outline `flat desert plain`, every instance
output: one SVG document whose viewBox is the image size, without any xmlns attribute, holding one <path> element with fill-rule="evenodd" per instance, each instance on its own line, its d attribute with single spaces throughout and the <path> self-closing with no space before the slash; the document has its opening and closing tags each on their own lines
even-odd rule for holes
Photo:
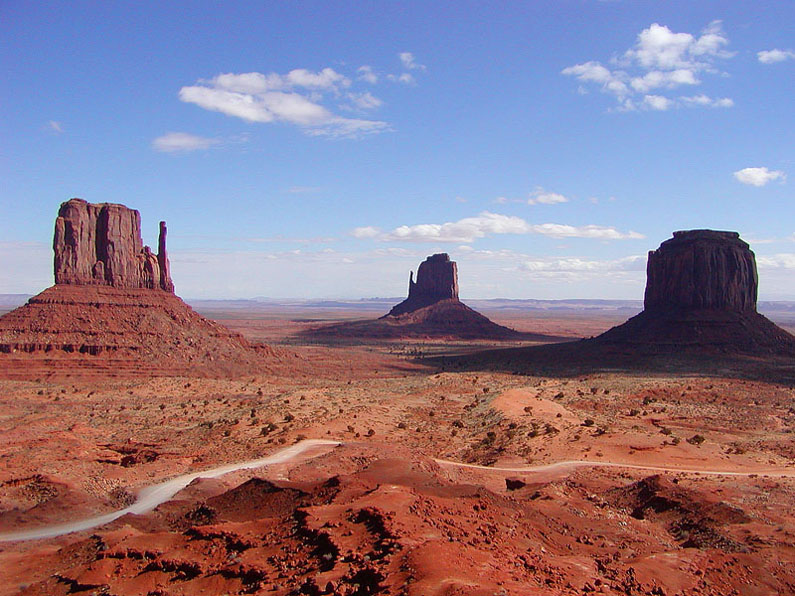
<svg viewBox="0 0 795 596">
<path fill-rule="evenodd" d="M 410 595 L 563 594 L 795 594 L 795 393 L 788 373 L 766 374 L 732 365 L 707 372 L 657 369 L 652 373 L 593 364 L 568 371 L 563 361 L 548 374 L 478 363 L 477 351 L 519 345 L 417 339 L 370 343 L 310 341 L 302 332 L 332 322 L 377 316 L 369 309 L 311 308 L 227 309 L 218 305 L 198 311 L 274 350 L 258 371 L 232 378 L 154 376 L 147 370 L 80 367 L 73 358 L 48 371 L 0 370 L 0 594 L 273 594 Z M 483 310 L 493 321 L 524 331 L 571 339 L 593 336 L 628 317 L 616 311 L 530 313 Z M 154 487 L 185 475 L 185 482 L 158 504 Z M 263 465 L 219 473 L 219 467 L 262 459 Z M 61 534 L 103 514 L 113 521 Z M 792 332 L 792 322 L 783 316 L 775 320 Z"/>
</svg>

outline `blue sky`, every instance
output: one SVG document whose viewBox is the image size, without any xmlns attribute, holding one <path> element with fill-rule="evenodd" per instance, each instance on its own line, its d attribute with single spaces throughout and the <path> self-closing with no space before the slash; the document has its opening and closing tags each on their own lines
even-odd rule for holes
<svg viewBox="0 0 795 596">
<path fill-rule="evenodd" d="M 263 296 L 300 298 L 398 296 L 406 292 L 408 272 L 429 254 L 446 250 L 458 264 L 463 298 L 642 298 L 646 255 L 679 228 L 737 229 L 757 253 L 762 299 L 795 299 L 795 213 L 792 188 L 795 177 L 795 5 L 791 2 L 655 2 L 633 1 L 345 3 L 341 2 L 88 2 L 48 3 L 7 1 L 0 4 L 0 57 L 6 82 L 0 90 L 0 293 L 35 292 L 52 283 L 50 242 L 58 204 L 75 196 L 94 202 L 119 202 L 142 211 L 144 241 L 154 246 L 158 220 L 168 221 L 170 256 L 178 294 L 188 297 L 225 298 Z"/>
</svg>

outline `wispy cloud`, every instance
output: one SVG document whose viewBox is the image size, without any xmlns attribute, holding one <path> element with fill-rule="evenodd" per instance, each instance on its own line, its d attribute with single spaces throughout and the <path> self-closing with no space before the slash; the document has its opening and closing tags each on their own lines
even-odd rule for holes
<svg viewBox="0 0 795 596">
<path fill-rule="evenodd" d="M 636 255 L 613 260 L 598 260 L 579 257 L 553 258 L 541 258 L 522 260 L 519 266 L 520 270 L 531 272 L 595 272 L 618 271 L 640 271 L 645 270 L 647 257 L 642 255 Z"/>
<path fill-rule="evenodd" d="M 677 107 L 732 107 L 733 101 L 729 98 L 710 98 L 704 94 L 693 97 L 671 96 L 672 90 L 685 86 L 702 85 L 701 75 L 717 73 L 715 65 L 717 60 L 730 58 L 734 54 L 726 49 L 729 43 L 719 21 L 713 21 L 697 36 L 687 33 L 675 33 L 666 26 L 654 23 L 639 33 L 635 45 L 622 54 L 611 59 L 611 68 L 594 60 L 567 67 L 561 71 L 563 75 L 572 76 L 585 85 L 596 85 L 602 92 L 616 97 L 618 111 L 636 111 L 641 110 L 664 111 Z M 578 90 L 582 94 L 586 91 L 582 84 Z"/>
<path fill-rule="evenodd" d="M 766 50 L 757 52 L 758 61 L 764 64 L 771 64 L 781 62 L 792 59 L 795 59 L 795 51 L 791 50 L 773 49 L 771 50 Z"/>
<path fill-rule="evenodd" d="M 205 150 L 220 143 L 220 139 L 208 138 L 182 132 L 170 132 L 157 138 L 152 141 L 152 146 L 156 151 L 168 153 L 183 153 L 201 150 Z"/>
<path fill-rule="evenodd" d="M 760 269 L 778 269 L 795 270 L 795 253 L 781 253 L 777 254 L 762 256 L 757 255 L 756 260 Z"/>
<path fill-rule="evenodd" d="M 421 72 L 427 70 L 426 66 L 417 62 L 413 52 L 400 52 L 398 57 L 405 71 L 399 74 L 387 74 L 386 77 L 389 81 L 411 85 L 416 84 L 416 77 L 409 71 Z"/>
<path fill-rule="evenodd" d="M 421 64 L 417 63 L 414 56 L 412 52 L 401 52 L 399 55 L 400 60 L 404 67 L 408 70 L 426 70 L 426 66 Z"/>
<path fill-rule="evenodd" d="M 561 194 L 545 190 L 543 187 L 538 186 L 529 194 L 527 198 L 519 198 L 513 199 L 502 196 L 496 198 L 494 202 L 498 204 L 519 203 L 525 203 L 531 205 L 551 205 L 569 202 L 568 198 Z"/>
<path fill-rule="evenodd" d="M 64 133 L 64 129 L 61 122 L 53 120 L 49 120 L 45 128 L 51 132 L 58 134 Z"/>
<path fill-rule="evenodd" d="M 544 190 L 542 187 L 537 187 L 530 195 L 527 201 L 529 205 L 544 204 L 549 205 L 565 203 L 569 201 L 569 199 L 561 194 Z"/>
<path fill-rule="evenodd" d="M 364 65 L 357 68 L 358 79 L 371 84 L 377 84 L 378 80 L 378 76 L 372 67 L 368 65 Z"/>
<path fill-rule="evenodd" d="M 640 239 L 645 236 L 632 231 L 624 233 L 612 227 L 594 225 L 576 226 L 555 223 L 531 224 L 522 218 L 484 211 L 477 216 L 465 218 L 457 221 L 438 224 L 421 224 L 400 226 L 388 232 L 383 232 L 379 229 L 371 226 L 357 228 L 351 233 L 358 238 L 375 238 L 381 241 L 400 242 L 450 243 L 469 244 L 479 239 L 494 235 L 513 234 L 537 234 L 557 238 L 586 238 L 604 240 Z"/>
<path fill-rule="evenodd" d="M 315 72 L 304 69 L 295 69 L 284 75 L 273 73 L 227 73 L 180 89 L 179 96 L 181 101 L 194 104 L 207 110 L 215 111 L 253 123 L 271 123 L 282 122 L 298 126 L 307 134 L 314 136 L 345 137 L 356 137 L 388 131 L 390 127 L 386 122 L 366 119 L 346 118 L 334 113 L 321 102 L 338 97 L 353 84 L 348 77 L 330 68 Z M 359 100 L 372 106 L 379 100 L 367 94 Z"/>
<path fill-rule="evenodd" d="M 364 239 L 377 237 L 380 233 L 379 228 L 371 226 L 364 226 L 355 228 L 351 231 L 351 235 L 356 238 Z"/>
<path fill-rule="evenodd" d="M 415 83 L 415 79 L 413 75 L 407 72 L 405 72 L 399 75 L 393 74 L 388 74 L 387 77 L 388 80 L 405 84 L 411 84 Z"/>
<path fill-rule="evenodd" d="M 748 167 L 734 172 L 733 176 L 741 183 L 758 187 L 764 186 L 770 182 L 776 180 L 784 181 L 787 177 L 783 171 L 775 170 L 770 170 L 766 167 Z"/>
<path fill-rule="evenodd" d="M 347 96 L 351 103 L 351 108 L 362 110 L 371 110 L 376 109 L 382 106 L 383 102 L 380 98 L 376 97 L 369 92 L 364 92 L 362 93 L 349 93 Z"/>
</svg>

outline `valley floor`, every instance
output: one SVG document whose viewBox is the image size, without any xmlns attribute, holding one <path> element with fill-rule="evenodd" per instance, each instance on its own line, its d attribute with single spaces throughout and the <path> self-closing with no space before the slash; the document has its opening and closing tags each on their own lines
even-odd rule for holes
<svg viewBox="0 0 795 596">
<path fill-rule="evenodd" d="M 292 345 L 278 346 L 275 357 L 257 374 L 231 379 L 96 374 L 69 367 L 23 380 L 19 374 L 0 375 L 0 535 L 100 515 L 131 505 L 139 489 L 182 475 L 267 456 L 308 438 L 340 442 L 285 462 L 195 481 L 149 513 L 127 515 L 99 528 L 42 540 L 0 542 L 1 594 L 440 594 L 795 594 L 795 478 L 795 389 L 769 380 L 602 370 L 583 374 L 540 376 L 490 370 L 445 370 L 415 356 L 487 347 L 410 342 L 357 346 Z M 288 341 L 297 323 L 278 319 L 265 323 L 238 317 L 235 326 L 254 340 Z M 604 321 L 556 321 L 557 331 L 592 336 Z M 549 465 L 574 460 L 628 465 L 624 467 Z M 526 321 L 526 330 L 553 331 Z"/>
</svg>

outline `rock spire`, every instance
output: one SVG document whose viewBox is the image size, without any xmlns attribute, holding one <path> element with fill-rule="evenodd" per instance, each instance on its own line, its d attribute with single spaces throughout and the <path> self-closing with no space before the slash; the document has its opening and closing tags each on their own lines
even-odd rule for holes
<svg viewBox="0 0 795 596">
<path fill-rule="evenodd" d="M 124 288 L 160 289 L 170 293 L 174 292 L 166 249 L 166 222 L 160 222 L 160 233 L 157 254 L 153 254 L 149 247 L 142 244 L 140 213 L 123 205 L 108 203 L 92 204 L 76 197 L 61 204 L 56 222 L 53 245 L 54 253 L 54 271 L 56 284 L 67 285 L 99 285 Z"/>
</svg>

